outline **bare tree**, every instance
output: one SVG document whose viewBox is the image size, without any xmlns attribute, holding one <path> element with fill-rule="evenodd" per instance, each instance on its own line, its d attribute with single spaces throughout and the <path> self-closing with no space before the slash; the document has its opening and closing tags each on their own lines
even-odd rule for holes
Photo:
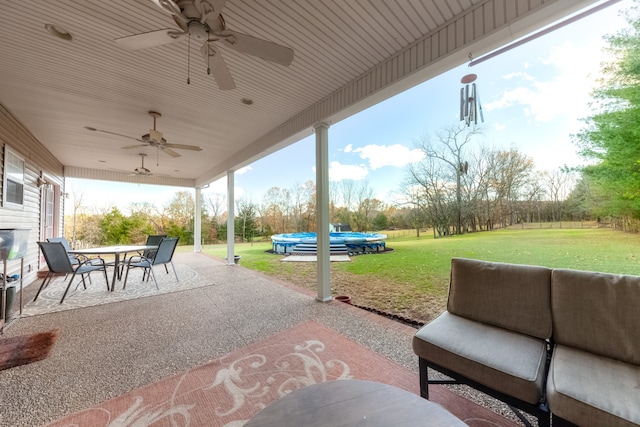
<svg viewBox="0 0 640 427">
<path fill-rule="evenodd" d="M 455 192 L 455 227 L 457 235 L 462 233 L 464 228 L 463 222 L 462 189 L 463 177 L 468 174 L 469 165 L 465 147 L 482 133 L 479 127 L 468 127 L 463 124 L 455 124 L 437 133 L 435 139 L 425 137 L 416 143 L 416 147 L 425 154 L 424 168 L 410 169 L 410 175 L 417 179 L 420 185 L 425 185 L 429 180 L 434 187 L 430 190 L 432 202 L 445 203 L 450 203 L 450 192 L 452 188 Z M 438 223 L 441 228 L 440 221 L 445 210 L 439 209 Z M 427 176 L 417 177 L 420 173 L 430 175 L 427 180 Z M 432 174 L 437 173 L 437 177 Z"/>
<path fill-rule="evenodd" d="M 74 248 L 76 247 L 77 231 L 77 216 L 79 212 L 82 208 L 82 204 L 84 195 L 83 193 L 78 193 L 75 191 L 73 191 L 73 223 L 71 247 Z"/>
<path fill-rule="evenodd" d="M 418 208 L 434 228 L 434 237 L 440 237 L 450 234 L 450 226 L 454 213 L 452 209 L 455 205 L 455 188 L 451 183 L 450 169 L 433 157 L 427 157 L 419 163 L 413 163 L 408 166 L 408 174 L 403 187 L 403 192 L 409 203 Z"/>
<path fill-rule="evenodd" d="M 315 214 L 315 186 L 313 181 L 308 181 L 303 184 L 296 183 L 290 192 L 291 196 L 293 216 L 293 223 L 296 231 L 310 231 L 311 225 L 311 220 Z"/>
<path fill-rule="evenodd" d="M 356 198 L 355 202 L 356 206 L 355 215 L 354 215 L 358 231 L 368 231 L 369 227 L 369 216 L 372 210 L 380 207 L 381 203 L 374 198 L 374 191 L 368 184 L 366 181 L 362 181 L 356 190 Z"/>
<path fill-rule="evenodd" d="M 570 173 L 561 169 L 557 169 L 550 171 L 545 171 L 543 174 L 543 182 L 548 193 L 551 212 L 551 221 L 558 221 L 562 219 L 562 213 L 563 203 L 569 195 L 573 187 L 574 181 Z"/>
<path fill-rule="evenodd" d="M 220 218 L 224 208 L 226 200 L 226 195 L 219 193 L 212 193 L 204 196 L 204 200 L 206 204 L 209 208 L 211 213 L 211 217 L 213 221 L 216 226 L 219 224 Z"/>
<path fill-rule="evenodd" d="M 534 164 L 532 159 L 515 149 L 511 149 L 506 151 L 498 151 L 493 153 L 492 181 L 492 185 L 497 197 L 501 224 L 505 226 L 516 223 L 520 218 L 518 209 L 520 200 L 524 197 L 526 188 L 533 180 Z"/>
</svg>

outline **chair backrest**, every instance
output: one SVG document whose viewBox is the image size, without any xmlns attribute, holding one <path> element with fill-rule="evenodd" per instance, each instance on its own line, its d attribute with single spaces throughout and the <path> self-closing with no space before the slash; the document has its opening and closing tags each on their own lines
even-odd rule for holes
<svg viewBox="0 0 640 427">
<path fill-rule="evenodd" d="M 167 237 L 166 233 L 161 235 L 150 235 L 147 237 L 146 244 L 148 246 L 158 246 L 163 238 Z"/>
<path fill-rule="evenodd" d="M 166 237 L 161 240 L 154 258 L 152 262 L 153 265 L 162 264 L 166 263 L 171 262 L 173 254 L 178 243 L 179 237 L 168 238 Z"/>
<path fill-rule="evenodd" d="M 448 311 L 462 317 L 547 340 L 552 334 L 551 303 L 551 270 L 547 267 L 500 263 L 470 259 L 454 258 L 451 262 L 451 279 L 447 307 Z"/>
<path fill-rule="evenodd" d="M 50 242 L 58 242 L 62 243 L 67 252 L 72 249 L 71 248 L 69 243 L 65 237 L 53 237 L 51 238 L 47 238 L 47 241 Z"/>
<path fill-rule="evenodd" d="M 148 246 L 158 246 L 162 240 L 163 238 L 167 237 L 166 233 L 161 235 L 150 235 L 147 237 L 146 244 Z M 157 249 L 149 249 L 144 251 L 142 255 L 146 258 L 154 258 L 156 253 Z"/>
<path fill-rule="evenodd" d="M 69 258 L 63 243 L 59 241 L 55 242 L 37 242 L 45 258 L 50 272 L 57 273 L 73 273 L 74 269 Z"/>
</svg>

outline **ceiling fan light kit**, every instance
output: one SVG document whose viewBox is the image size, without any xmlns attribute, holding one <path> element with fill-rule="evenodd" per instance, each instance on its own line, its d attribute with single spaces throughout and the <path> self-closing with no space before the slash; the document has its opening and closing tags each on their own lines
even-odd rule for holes
<svg viewBox="0 0 640 427">
<path fill-rule="evenodd" d="M 235 83 L 219 50 L 213 44 L 217 42 L 222 42 L 230 49 L 285 66 L 290 65 L 293 59 L 294 53 L 291 48 L 228 29 L 221 12 L 227 0 L 150 0 L 158 8 L 171 15 L 178 29 L 163 29 L 119 38 L 114 41 L 127 50 L 137 50 L 160 46 L 178 41 L 186 38 L 190 44 L 192 40 L 202 44 L 200 50 L 207 66 L 207 73 L 212 76 L 221 90 L 230 90 L 236 88 Z"/>
</svg>

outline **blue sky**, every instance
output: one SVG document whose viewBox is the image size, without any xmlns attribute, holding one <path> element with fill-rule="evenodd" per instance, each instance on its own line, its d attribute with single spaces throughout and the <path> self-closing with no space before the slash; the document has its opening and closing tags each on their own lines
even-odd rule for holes
<svg viewBox="0 0 640 427">
<path fill-rule="evenodd" d="M 420 157 L 414 150 L 415 142 L 458 122 L 460 79 L 467 74 L 475 74 L 484 116 L 484 135 L 482 143 L 490 147 L 502 149 L 516 148 L 533 159 L 538 170 L 553 170 L 565 165 L 575 165 L 581 163 L 570 136 L 581 128 L 581 119 L 590 115 L 590 92 L 595 86 L 603 57 L 604 35 L 616 33 L 627 24 L 618 13 L 631 7 L 632 0 L 624 0 L 595 14 L 472 67 L 465 64 L 329 127 L 330 180 L 336 182 L 345 179 L 366 180 L 378 198 L 387 201 L 394 200 L 393 194 L 399 190 L 407 163 Z M 290 188 L 309 180 L 315 181 L 315 138 L 310 136 L 237 172 L 235 180 L 236 196 L 259 204 L 265 192 L 272 187 Z M 73 179 L 68 179 L 67 192 L 84 193 L 86 204 L 103 208 L 118 201 L 117 206 L 124 211 L 130 202 L 139 200 L 140 194 L 136 184 L 119 184 Z M 179 188 L 173 187 L 145 186 L 148 201 L 160 207 L 168 201 Z M 204 193 L 226 193 L 226 178 L 212 184 Z M 102 194 L 100 201 L 87 200 L 88 187 L 92 194 Z"/>
</svg>

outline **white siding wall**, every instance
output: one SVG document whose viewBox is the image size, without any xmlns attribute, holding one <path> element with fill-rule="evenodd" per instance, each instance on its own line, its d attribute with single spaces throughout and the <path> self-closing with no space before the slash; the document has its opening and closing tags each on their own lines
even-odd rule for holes
<svg viewBox="0 0 640 427">
<path fill-rule="evenodd" d="M 0 104 L 0 192 L 2 188 L 2 184 L 5 146 L 9 147 L 16 153 L 25 159 L 25 180 L 24 209 L 16 209 L 0 206 L 0 228 L 11 228 L 18 227 L 30 229 L 28 252 L 24 259 L 24 285 L 28 284 L 37 278 L 37 271 L 40 267 L 37 243 L 40 239 L 41 213 L 40 205 L 41 201 L 40 189 L 37 185 L 37 179 L 43 174 L 64 192 L 63 166 L 4 106 Z M 20 265 L 20 260 L 7 261 L 8 274 L 19 273 Z M 63 218 L 63 205 L 59 202 L 59 218 Z M 62 229 L 62 222 L 55 227 L 60 233 Z"/>
</svg>

